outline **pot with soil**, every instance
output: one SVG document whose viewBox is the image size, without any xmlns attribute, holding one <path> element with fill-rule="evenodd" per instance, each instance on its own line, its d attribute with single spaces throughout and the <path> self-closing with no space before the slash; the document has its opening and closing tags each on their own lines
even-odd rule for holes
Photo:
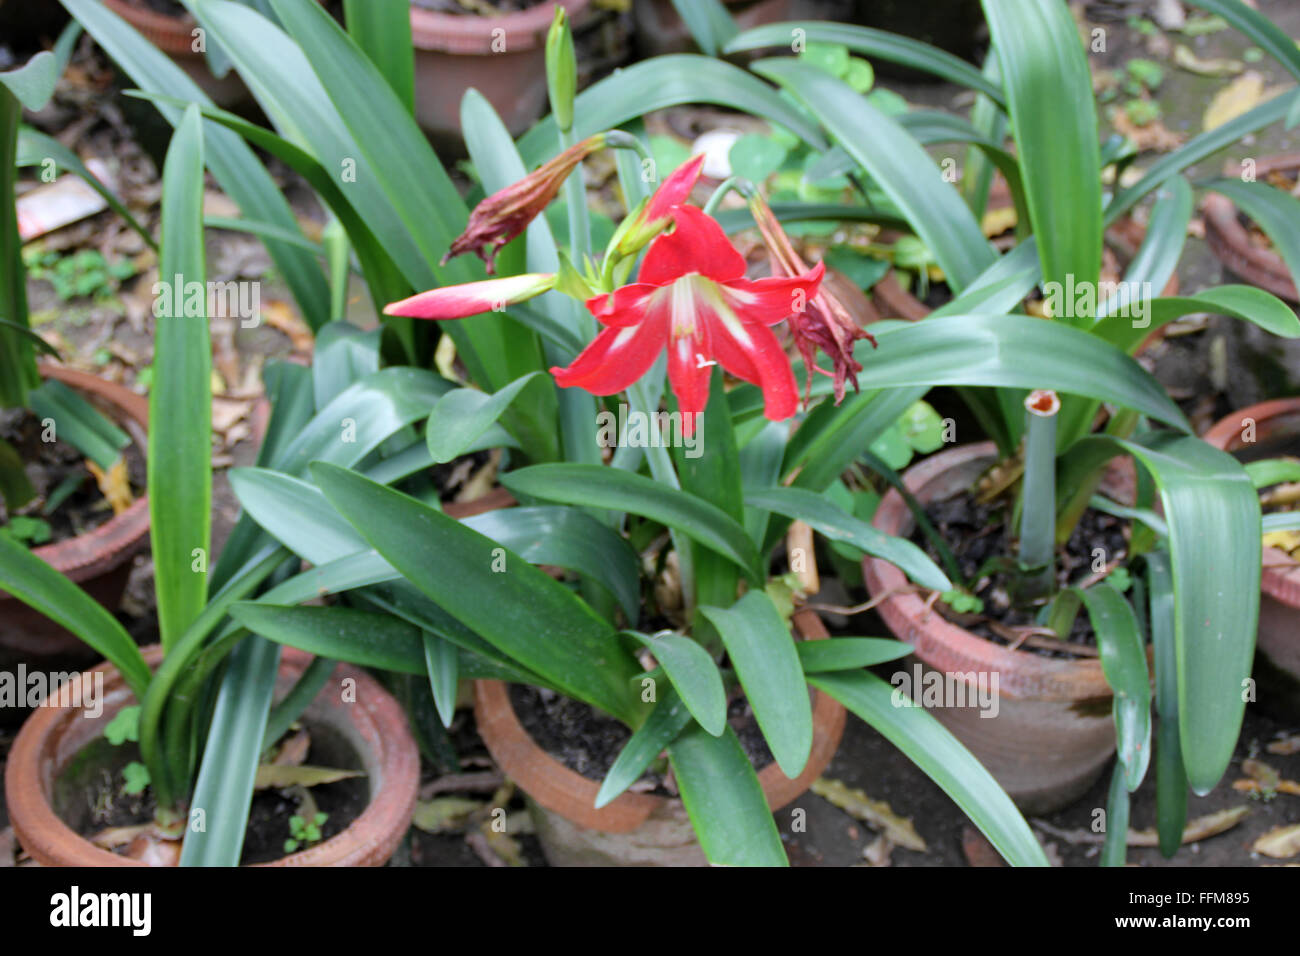
<svg viewBox="0 0 1300 956">
<path fill-rule="evenodd" d="M 105 6 L 125 20 L 150 42 L 164 53 L 191 78 L 215 104 L 226 109 L 249 99 L 249 90 L 233 69 L 222 77 L 215 76 L 210 69 L 204 52 L 195 50 L 197 22 L 177 0 L 103 0 Z"/>
<path fill-rule="evenodd" d="M 664 790 L 664 780 L 651 774 L 599 810 L 593 806 L 602 778 L 631 733 L 622 724 L 576 702 L 529 687 L 509 686 L 497 680 L 475 681 L 475 717 L 479 733 L 499 767 L 525 791 L 542 849 L 552 866 L 701 866 L 707 864 L 682 802 Z M 794 780 L 786 777 L 770 756 L 742 698 L 733 701 L 728 716 L 756 770 L 769 806 L 775 811 L 796 799 L 822 774 L 836 751 L 846 723 L 846 710 L 830 696 L 816 691 L 813 705 L 814 735 L 811 755 L 803 772 Z M 806 640 L 822 639 L 829 636 L 815 612 L 805 610 L 794 615 L 795 630 Z"/>
<path fill-rule="evenodd" d="M 452 0 L 411 0 L 411 27 L 415 53 L 415 88 L 417 121 L 426 132 L 442 145 L 462 150 L 459 108 L 464 92 L 472 86 L 490 101 L 512 136 L 520 134 L 544 113 L 548 98 L 545 77 L 545 41 L 556 3 L 566 10 L 572 21 L 582 16 L 591 0 L 487 0 L 489 5 L 500 12 L 496 17 L 473 14 Z"/>
<path fill-rule="evenodd" d="M 419 774 L 419 755 L 400 705 L 364 671 L 342 663 L 299 720 L 311 739 L 306 763 L 362 773 L 312 790 L 314 804 L 328 815 L 319 837 L 307 849 L 285 855 L 284 846 L 297 806 L 267 790 L 255 794 L 242 857 L 243 864 L 278 866 L 383 866 L 407 831 L 415 804 Z M 31 715 L 12 745 L 5 772 L 5 798 L 16 837 L 30 856 L 43 866 L 141 866 L 143 861 L 102 848 L 89 838 L 94 834 L 107 843 L 105 830 L 147 823 L 154 812 L 148 799 L 128 797 L 116 783 L 122 765 L 134 758 L 128 746 L 112 746 L 104 737 L 104 729 L 119 711 L 135 700 L 115 667 L 103 664 L 80 676 L 83 681 L 103 680 L 100 714 L 88 716 L 81 706 L 42 706 Z M 312 660 L 311 655 L 288 647 L 281 654 L 276 691 L 277 699 L 290 691 Z M 337 690 L 342 680 L 355 681 L 355 696 L 346 701 Z M 144 649 L 146 662 L 155 667 L 163 657 L 157 646 Z"/>
<path fill-rule="evenodd" d="M 1228 270 L 1245 280 L 1292 303 L 1300 302 L 1300 295 L 1290 271 L 1281 257 L 1249 218 L 1229 198 L 1217 193 L 1208 193 L 1202 204 L 1206 241 L 1213 253 Z M 1254 163 L 1254 173 L 1258 181 L 1266 182 L 1293 195 L 1300 184 L 1300 151 L 1261 158 Z M 1230 163 L 1225 170 L 1225 176 L 1240 179 L 1244 173 L 1241 165 Z"/>
<path fill-rule="evenodd" d="M 1284 719 L 1300 721 L 1300 549 L 1285 550 L 1269 541 L 1263 548 L 1260 609 L 1253 672 L 1257 684 L 1259 707 Z M 1203 437 L 1205 441 L 1246 461 L 1300 454 L 1300 398 L 1268 401 L 1248 407 L 1219 420 Z M 1260 501 L 1265 513 L 1296 507 L 1284 495 L 1265 493 Z"/>
<path fill-rule="evenodd" d="M 1041 813 L 1064 807 L 1084 794 L 1104 769 L 1115 750 L 1115 729 L 1111 714 L 1112 695 L 1094 648 L 1084 645 L 1080 623 L 1058 650 L 1029 637 L 1020 644 L 1004 626 L 1033 622 L 1017 619 L 1013 610 L 992 624 L 954 624 L 910 587 L 901 571 L 885 560 L 868 557 L 863 560 L 864 581 L 880 615 L 895 636 L 916 648 L 907 670 L 920 666 L 919 688 L 958 674 L 969 687 L 971 674 L 994 689 L 995 710 L 966 694 L 965 706 L 936 707 L 930 712 L 978 758 L 1025 813 Z M 998 460 L 995 445 L 989 442 L 943 450 L 907 470 L 904 483 L 939 526 L 964 527 L 959 540 L 950 540 L 959 562 L 977 565 L 993 553 L 1010 553 L 997 536 L 985 534 L 997 519 L 968 496 L 977 478 Z M 872 524 L 885 533 L 906 537 L 916 531 L 913 518 L 902 496 L 892 489 L 883 497 Z M 1111 549 L 1119 529 L 1090 511 L 1066 550 L 1078 550 L 1083 561 L 1098 540 Z M 1123 479 L 1113 473 L 1107 482 L 1117 486 Z M 979 552 L 980 547 L 996 549 L 986 556 Z M 987 610 L 990 620 L 1001 611 Z"/>
<path fill-rule="evenodd" d="M 63 442 L 40 442 L 41 423 L 29 413 L 24 421 L 14 423 L 12 429 L 22 434 L 7 436 L 20 450 L 29 449 L 29 458 L 40 470 L 40 486 L 51 489 L 81 473 L 83 482 L 46 521 L 52 525 L 53 541 L 34 548 L 33 553 L 78 584 L 105 607 L 115 609 L 123 596 L 133 557 L 146 545 L 149 528 L 149 508 L 146 495 L 140 494 L 120 513 L 102 510 L 103 498 L 88 491 L 96 486 L 78 454 Z M 0 656 L 7 659 L 85 665 L 95 657 L 74 635 L 22 603 L 0 592 Z M 43 363 L 39 367 L 43 378 L 59 381 L 81 393 L 131 436 L 134 444 L 125 452 L 131 481 L 138 488 L 143 486 L 145 434 L 148 418 L 148 400 L 121 386 L 81 371 Z"/>
</svg>

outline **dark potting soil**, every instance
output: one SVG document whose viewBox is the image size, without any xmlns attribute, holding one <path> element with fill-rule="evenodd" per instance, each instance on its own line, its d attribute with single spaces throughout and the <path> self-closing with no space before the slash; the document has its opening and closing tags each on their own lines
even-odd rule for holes
<svg viewBox="0 0 1300 956">
<path fill-rule="evenodd" d="M 536 743 L 571 770 L 595 781 L 602 781 L 631 736 L 631 731 L 619 721 L 597 711 L 588 705 L 549 690 L 525 685 L 513 684 L 509 687 L 510 701 L 523 727 Z M 773 762 L 773 758 L 745 698 L 739 695 L 731 700 L 728 707 L 728 722 L 736 733 L 747 756 L 757 771 Z M 663 785 L 664 775 L 652 765 L 640 781 L 654 785 L 650 792 L 667 793 Z"/>
<path fill-rule="evenodd" d="M 54 543 L 91 531 L 113 518 L 113 512 L 86 465 L 84 456 L 71 444 L 60 439 L 53 442 L 42 441 L 42 421 L 31 411 L 24 409 L 0 409 L 0 438 L 12 445 L 24 463 L 26 473 L 36 492 L 36 498 L 15 513 L 43 520 L 52 532 L 48 540 L 31 542 L 33 546 Z M 128 480 L 135 498 L 144 492 L 146 463 L 137 446 L 132 444 L 125 450 Z M 48 515 L 43 510 L 46 499 L 66 481 L 79 479 L 79 485 Z M 0 500 L 0 526 L 7 525 L 11 517 Z"/>
<path fill-rule="evenodd" d="M 156 805 L 151 789 L 136 795 L 124 793 L 122 769 L 130 762 L 140 760 L 137 744 L 114 745 L 101 736 L 81 750 L 55 784 L 53 809 L 77 834 L 88 838 L 109 828 L 137 826 L 152 821 Z M 299 802 L 284 791 L 271 789 L 254 792 L 240 863 L 244 865 L 267 862 L 284 857 L 284 841 L 290 837 L 289 818 L 301 812 Z M 364 811 L 371 795 L 368 780 L 362 776 L 310 788 L 310 794 L 318 811 L 329 814 L 321 828 L 323 841 L 341 832 Z M 311 743 L 305 761 L 308 765 L 361 770 L 361 758 L 344 738 L 327 726 L 309 725 Z"/>
<path fill-rule="evenodd" d="M 1016 540 L 1008 523 L 1005 506 L 1000 503 L 979 504 L 969 492 L 925 506 L 925 513 L 942 538 L 949 544 L 964 579 L 970 580 L 989 559 L 1015 555 Z M 1065 547 L 1057 552 L 1058 585 L 1066 586 L 1092 571 L 1094 549 L 1103 548 L 1108 561 L 1127 550 L 1123 520 L 1089 509 L 1076 527 Z M 985 604 L 982 616 L 1008 627 L 1032 626 L 1037 608 L 1013 605 L 1010 592 L 1010 578 L 998 571 L 980 580 L 975 593 Z M 1095 638 L 1086 613 L 1077 614 L 1068 639 L 1069 643 L 1095 645 Z M 975 634 L 1003 645 L 1011 643 L 982 621 L 963 615 L 958 620 L 961 626 Z M 937 562 L 939 554 L 918 527 L 909 536 Z M 1078 656 L 1022 644 L 1021 649 L 1052 657 L 1073 659 Z"/>
<path fill-rule="evenodd" d="M 517 12 L 547 3 L 553 0 L 462 0 L 411 0 L 412 6 L 435 12 L 460 15 L 494 16 Z"/>
</svg>

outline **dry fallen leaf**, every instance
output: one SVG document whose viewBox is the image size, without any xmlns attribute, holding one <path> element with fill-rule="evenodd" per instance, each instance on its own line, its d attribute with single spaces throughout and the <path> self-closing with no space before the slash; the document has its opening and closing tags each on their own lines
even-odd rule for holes
<svg viewBox="0 0 1300 956">
<path fill-rule="evenodd" d="M 281 789 L 293 786 L 309 787 L 331 783 L 354 777 L 365 776 L 364 772 L 360 771 L 304 765 L 294 766 L 263 764 L 258 767 L 254 783 L 254 789 Z"/>
<path fill-rule="evenodd" d="M 1173 51 L 1173 61 L 1178 67 L 1201 76 L 1214 77 L 1234 76 L 1244 71 L 1244 64 L 1238 60 L 1227 58 L 1199 58 L 1186 44 L 1178 44 Z"/>
<path fill-rule="evenodd" d="M 894 844 L 903 848 L 924 853 L 927 849 L 925 841 L 916 831 L 910 818 L 902 818 L 894 813 L 888 803 L 871 799 L 864 791 L 846 786 L 843 782 L 822 776 L 814 781 L 811 787 L 811 791 L 845 812 L 878 830 Z"/>
<path fill-rule="evenodd" d="M 450 796 L 417 802 L 412 821 L 417 828 L 429 833 L 440 833 L 462 829 L 473 814 L 487 806 L 484 802 L 461 797 Z"/>
<path fill-rule="evenodd" d="M 1283 736 L 1276 740 L 1269 742 L 1266 746 L 1266 750 L 1270 753 L 1281 755 L 1289 755 L 1300 753 L 1300 734 L 1292 734 Z"/>
<path fill-rule="evenodd" d="M 1115 130 L 1131 140 L 1139 151 L 1152 151 L 1165 152 L 1174 150 L 1183 144 L 1183 136 L 1170 131 L 1158 118 L 1140 126 L 1132 121 L 1125 109 L 1118 109 L 1113 113 L 1112 122 Z"/>
<path fill-rule="evenodd" d="M 872 867 L 883 867 L 892 865 L 891 853 L 894 846 L 886 835 L 882 834 L 864 848 L 863 857 Z"/>
<path fill-rule="evenodd" d="M 1300 823 L 1287 826 L 1276 827 L 1259 837 L 1252 846 L 1253 851 L 1277 859 L 1287 858 L 1300 854 Z"/>
<path fill-rule="evenodd" d="M 1256 71 L 1247 71 L 1215 94 L 1206 109 L 1203 118 L 1203 130 L 1209 131 L 1245 113 L 1259 104 L 1263 96 L 1264 88 L 1264 77 Z"/>
<path fill-rule="evenodd" d="M 130 487 L 125 457 L 121 455 L 107 471 L 101 469 L 92 461 L 86 460 L 85 464 L 96 480 L 101 492 L 112 508 L 114 514 L 121 514 L 129 508 L 134 500 Z"/>
</svg>

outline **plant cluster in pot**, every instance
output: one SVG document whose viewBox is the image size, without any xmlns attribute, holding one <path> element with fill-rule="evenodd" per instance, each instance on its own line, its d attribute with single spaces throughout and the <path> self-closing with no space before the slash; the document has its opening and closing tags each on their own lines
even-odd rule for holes
<svg viewBox="0 0 1300 956">
<path fill-rule="evenodd" d="M 1286 720 L 1300 720 L 1300 561 L 1298 557 L 1300 517 L 1295 510 L 1296 491 L 1300 483 L 1300 462 L 1297 458 L 1297 439 L 1300 435 L 1300 399 L 1290 398 L 1262 402 L 1226 416 L 1203 435 L 1205 441 L 1242 459 L 1260 495 L 1263 517 L 1262 593 L 1254 662 L 1257 690 L 1251 700 L 1264 710 Z"/>
<path fill-rule="evenodd" d="M 1129 358 L 1161 326 L 1196 307 L 1245 319 L 1281 336 L 1296 337 L 1300 326 L 1283 302 L 1248 286 L 1224 286 L 1181 298 L 1156 295 L 1175 270 L 1192 208 L 1191 188 L 1176 174 L 1208 146 L 1195 140 L 1160 169 L 1102 204 L 1101 172 L 1105 161 L 1092 108 L 1081 108 L 1064 130 L 1041 90 L 1091 105 L 1087 63 L 1062 9 L 1042 4 L 1043 30 L 1026 32 L 1002 5 L 987 3 L 985 8 L 1005 80 L 994 92 L 1014 121 L 1015 163 L 997 160 L 1027 218 L 1021 241 L 992 264 L 979 223 L 950 186 L 949 216 L 938 222 L 897 183 L 884 183 L 956 287 L 954 300 L 925 319 L 955 334 L 992 300 L 1012 309 L 1037 284 L 1047 319 L 1025 334 L 1041 334 L 1018 384 L 1034 389 L 958 389 L 990 441 L 945 451 L 896 479 L 876 514 L 875 527 L 925 543 L 959 587 L 942 596 L 918 596 L 886 561 L 865 559 L 867 588 L 895 635 L 914 645 L 924 678 L 967 693 L 941 693 L 937 716 L 984 762 L 1022 807 L 1040 812 L 1079 797 L 1118 749 L 1107 818 L 1127 819 L 1128 796 L 1155 760 L 1162 852 L 1177 850 L 1186 813 L 1187 787 L 1208 792 L 1226 769 L 1239 731 L 1258 611 L 1258 506 L 1248 473 L 1228 456 L 1205 448 L 1153 378 Z M 1105 294 L 1099 281 L 1104 231 L 1151 191 L 1157 191 L 1146 236 L 1120 288 Z M 1127 497 L 1108 484 L 1108 462 L 1132 458 Z M 997 710 L 968 704 L 976 682 L 998 682 Z M 807 103 L 832 98 L 821 81 L 803 86 Z M 1105 863 L 1123 861 L 1123 841 L 1111 839 L 1101 856 Z M 873 174 L 890 172 L 862 147 L 862 161 Z M 1158 734 L 1153 734 L 1150 662 L 1154 664 Z M 1070 156 L 1065 180 L 1044 174 L 1043 166 L 1057 167 Z M 972 338 L 970 364 L 983 363 L 983 344 Z M 1007 281 L 1015 264 L 1024 269 L 1024 282 Z M 991 292 L 995 275 L 1005 281 L 1004 295 Z M 1114 358 L 1084 358 L 1095 346 Z M 1095 649 L 1070 648 L 1081 638 L 1095 642 Z M 1109 523 L 1110 541 L 1096 534 Z"/>
<path fill-rule="evenodd" d="M 211 528 L 211 346 L 205 316 L 185 310 L 186 295 L 164 296 L 156 325 L 147 464 L 150 485 L 151 535 L 161 646 L 140 650 L 115 618 L 66 577 L 14 540 L 0 535 L 0 589 L 72 632 L 107 662 L 49 691 L 17 734 L 4 771 L 7 809 L 18 841 L 42 865 L 238 864 L 250 832 L 249 856 L 274 865 L 383 865 L 408 829 L 418 782 L 418 752 L 400 707 L 374 680 L 358 670 L 265 643 L 234 623 L 226 614 L 234 601 L 260 598 L 278 603 L 316 599 L 324 584 L 320 568 L 302 573 L 299 560 L 278 545 L 261 542 L 250 523 L 237 528 L 219 561 L 209 568 Z M 312 458 L 365 454 L 364 442 L 339 445 L 337 420 L 373 404 L 383 383 L 352 382 L 329 360 L 329 378 L 290 363 L 267 368 L 274 409 L 259 460 L 284 478 Z M 163 173 L 161 274 L 203 284 L 202 192 L 205 143 L 198 107 L 191 106 L 173 138 Z M 249 828 L 255 789 L 272 792 L 273 830 Z M 114 819 L 85 815 L 87 796 L 102 798 Z M 296 794 L 300 825 L 296 826 L 276 792 Z M 234 711 L 251 704 L 261 709 L 250 721 Z M 313 414 L 312 397 L 328 406 L 326 417 Z M 86 791 L 106 770 L 111 783 Z M 323 753 L 332 766 L 311 766 Z M 200 755 L 191 742 L 207 740 Z"/>
<path fill-rule="evenodd" d="M 38 353 L 55 351 L 31 329 L 14 195 L 18 168 L 51 157 L 57 165 L 94 179 L 66 148 L 20 123 L 23 108 L 40 109 L 52 96 L 57 78 L 56 58 L 49 52 L 37 54 L 23 67 L 0 75 L 0 262 L 0 429 L 0 535 L 25 546 L 107 606 L 115 608 L 123 592 L 133 556 L 145 545 L 149 526 L 148 503 L 139 492 L 144 475 L 131 474 L 131 465 L 141 466 L 148 404 L 129 389 L 87 373 L 36 360 Z M 0 594 L 0 663 L 89 664 L 83 645 L 66 630 Z M 154 241 L 113 196 L 111 202 L 151 246 Z M 98 487 L 121 487 L 111 503 L 95 490 L 94 470 L 102 477 Z"/>
<path fill-rule="evenodd" d="M 1043 864 L 1043 853 L 1022 818 L 991 778 L 924 710 L 892 706 L 890 688 L 864 668 L 907 652 L 901 643 L 870 638 L 826 638 L 791 581 L 770 572 L 779 546 L 795 520 L 868 553 L 891 557 L 927 586 L 948 587 L 948 578 L 915 546 L 878 533 L 819 493 L 836 480 L 844 464 L 822 455 L 837 437 L 807 419 L 792 444 L 787 422 L 798 410 L 797 372 L 769 326 L 784 321 L 807 358 L 824 342 L 838 371 L 826 380 L 842 396 L 854 362 L 848 350 L 863 335 L 821 286 L 823 266 L 803 264 L 760 194 L 747 183 L 730 183 L 703 209 L 688 202 L 703 157 L 689 160 L 650 191 L 635 173 L 624 180 L 633 204 L 600 255 L 579 230 L 566 254 L 557 249 L 541 215 L 585 157 L 605 148 L 647 155 L 639 139 L 613 130 L 576 143 L 526 176 L 502 122 L 482 98 L 466 97 L 466 114 L 476 118 L 470 154 L 496 191 L 476 207 L 451 253 L 478 252 L 494 270 L 497 250 L 529 228 L 540 241 L 536 254 L 560 267 L 435 288 L 387 306 L 390 318 L 447 320 L 448 330 L 540 308 L 549 316 L 547 345 L 506 380 L 449 390 L 432 405 L 421 444 L 393 457 L 444 463 L 482 443 L 511 450 L 500 481 L 521 504 L 458 520 L 399 482 L 412 472 L 380 465 L 364 472 L 321 461 L 310 466 L 306 484 L 250 469 L 231 478 L 246 512 L 266 533 L 322 569 L 344 562 L 379 563 L 387 580 L 350 591 L 327 607 L 279 607 L 266 600 L 233 605 L 233 618 L 265 638 L 336 659 L 428 677 L 443 720 L 450 722 L 458 678 L 473 677 L 480 732 L 501 765 L 529 793 L 547 857 L 561 863 L 785 864 L 786 856 L 771 812 L 803 791 L 831 760 L 848 708 L 895 742 L 944 788 L 1012 862 Z M 591 721 L 623 727 L 612 766 L 592 780 L 563 766 L 521 727 L 536 702 L 567 698 Z M 732 187 L 741 191 L 780 268 L 755 281 L 711 212 Z M 552 60 L 549 91 L 562 134 L 572 116 L 572 87 Z M 745 713 L 770 758 L 751 761 L 732 723 Z M 821 487 L 782 485 L 797 472 L 828 475 Z M 558 19 L 551 48 L 562 64 L 567 24 Z M 811 555 L 790 548 L 789 564 L 798 570 Z M 745 382 L 729 387 L 724 368 Z"/>
</svg>

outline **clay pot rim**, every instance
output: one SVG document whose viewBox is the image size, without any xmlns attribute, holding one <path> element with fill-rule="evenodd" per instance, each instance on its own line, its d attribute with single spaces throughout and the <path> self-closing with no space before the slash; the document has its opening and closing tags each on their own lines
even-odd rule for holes
<svg viewBox="0 0 1300 956">
<path fill-rule="evenodd" d="M 169 14 L 153 10 L 145 6 L 132 3 L 127 0 L 104 0 L 105 5 L 133 26 L 157 47 L 170 55 L 202 56 L 192 50 L 193 37 L 192 32 L 197 26 L 197 21 L 187 12 L 182 15 Z"/>
<path fill-rule="evenodd" d="M 357 702 L 346 710 L 350 719 L 382 744 L 379 752 L 372 755 L 379 770 L 379 787 L 363 810 L 342 832 L 308 849 L 254 867 L 271 867 L 364 865 L 377 859 L 377 850 L 384 863 L 408 829 L 417 796 L 419 780 L 419 753 L 400 705 L 376 680 L 359 668 L 340 662 L 335 674 L 356 680 Z M 43 844 L 59 848 L 62 865 L 93 866 L 148 866 L 141 861 L 126 858 L 100 848 L 74 831 L 55 813 L 41 780 L 48 739 L 64 721 L 76 719 L 80 707 L 38 707 L 23 725 L 13 743 L 5 770 L 5 796 L 11 823 L 21 844 L 24 832 L 40 833 Z M 301 673 L 313 656 L 293 647 L 284 647 L 279 666 Z M 119 671 L 106 660 L 85 673 L 103 672 L 105 694 L 125 685 Z M 140 648 L 151 668 L 163 659 L 160 645 Z M 394 834 L 391 820 L 404 821 Z"/>
<path fill-rule="evenodd" d="M 1300 414 L 1300 397 L 1270 400 L 1246 407 L 1230 414 L 1216 422 L 1201 438 L 1222 451 L 1233 452 L 1232 437 L 1240 431 L 1242 418 L 1253 418 L 1257 423 L 1287 415 Z M 1300 610 L 1300 564 L 1280 549 L 1265 547 L 1263 551 L 1264 564 L 1261 579 L 1261 589 L 1272 598 L 1294 609 Z M 1300 163 L 1300 154 L 1295 155 Z"/>
<path fill-rule="evenodd" d="M 582 827 L 609 833 L 627 833 L 637 829 L 659 808 L 677 798 L 626 791 L 601 809 L 594 809 L 594 800 L 602 784 L 574 772 L 548 753 L 528 735 L 511 706 L 506 682 L 493 680 L 475 680 L 475 718 L 479 732 L 494 759 L 509 778 L 515 781 L 534 802 Z M 774 811 L 792 802 L 809 789 L 813 781 L 823 773 L 837 750 L 847 719 L 847 710 L 830 695 L 816 690 L 813 708 L 814 738 L 811 755 L 802 773 L 794 779 L 787 778 L 774 761 L 757 773 L 770 808 Z M 804 609 L 795 614 L 795 625 L 807 640 L 828 639 L 830 635 L 814 611 Z"/>
<path fill-rule="evenodd" d="M 981 637 L 950 622 L 925 605 L 920 596 L 910 591 L 887 596 L 877 609 L 897 638 L 913 645 L 915 656 L 940 670 L 966 671 L 982 669 L 999 672 L 1000 692 L 1021 699 L 1046 699 L 1087 700 L 1113 696 L 1097 658 L 1055 659 L 1002 645 Z M 905 486 L 915 494 L 949 468 L 979 458 L 996 459 L 996 445 L 991 441 L 959 446 L 932 455 L 908 469 L 903 476 Z M 865 582 L 872 599 L 908 584 L 905 574 L 890 562 L 867 555 L 862 563 Z M 872 523 L 878 529 L 892 535 L 905 534 L 913 518 L 901 495 L 892 488 L 883 497 Z M 909 639 L 911 631 L 925 634 L 943 653 Z"/>
<path fill-rule="evenodd" d="M 563 7 L 571 19 L 588 7 L 592 0 L 555 0 L 523 10 L 511 12 L 498 17 L 487 17 L 474 14 L 452 14 L 429 10 L 412 4 L 410 21 L 414 48 L 421 51 L 468 55 L 493 55 L 494 30 L 504 30 L 505 53 L 523 52 L 542 47 L 554 16 L 553 10 L 556 5 Z"/>
<path fill-rule="evenodd" d="M 1248 232 L 1238 220 L 1238 207 L 1228 198 L 1218 193 L 1209 193 L 1203 198 L 1201 206 L 1205 223 L 1206 242 L 1223 265 L 1249 282 L 1293 303 L 1300 300 L 1300 293 L 1283 259 L 1272 249 L 1259 247 L 1250 241 Z M 1300 168 L 1300 152 L 1288 152 L 1264 157 L 1255 162 L 1256 173 L 1264 174 L 1279 170 Z M 1223 171 L 1226 176 L 1235 178 L 1241 175 L 1242 163 L 1229 162 Z"/>
<path fill-rule="evenodd" d="M 32 549 L 34 554 L 74 581 L 81 581 L 115 567 L 134 554 L 143 543 L 151 526 L 147 490 L 125 510 L 94 529 L 64 540 Z M 41 361 L 37 366 L 43 377 L 53 379 L 104 400 L 120 411 L 123 417 L 147 430 L 149 406 L 146 399 L 122 386 L 89 373 Z"/>
</svg>

